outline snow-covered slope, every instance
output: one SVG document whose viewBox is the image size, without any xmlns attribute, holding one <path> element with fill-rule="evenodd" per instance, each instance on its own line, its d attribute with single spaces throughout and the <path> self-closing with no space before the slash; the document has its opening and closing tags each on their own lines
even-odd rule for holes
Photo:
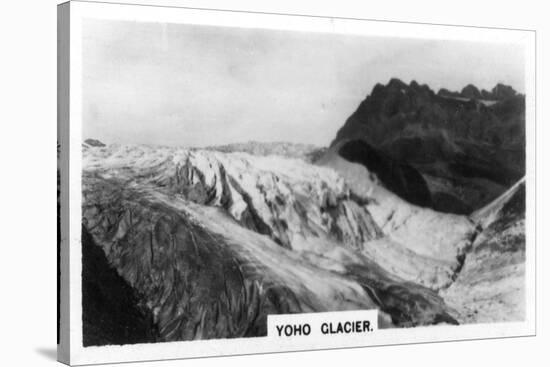
<svg viewBox="0 0 550 367">
<path fill-rule="evenodd" d="M 454 315 L 462 322 L 519 321 L 523 319 L 525 312 L 525 179 L 522 179 L 504 194 L 485 207 L 473 213 L 472 217 L 483 229 L 474 242 L 471 250 L 467 255 L 462 269 L 456 281 L 447 289 L 441 293 L 448 304 L 457 311 Z"/>
<path fill-rule="evenodd" d="M 150 186 L 166 192 L 179 195 L 198 204 L 220 207 L 245 227 L 269 236 L 284 247 L 319 252 L 334 242 L 342 242 L 350 248 L 361 248 L 364 242 L 378 237 L 381 233 L 360 201 L 353 199 L 343 179 L 333 170 L 314 166 L 299 159 L 286 159 L 276 156 L 255 156 L 244 153 L 224 153 L 206 150 L 191 150 L 162 147 L 132 146 L 113 146 L 108 148 L 87 150 L 84 159 L 85 170 L 99 173 L 103 176 L 126 180 L 135 184 Z"/>
<path fill-rule="evenodd" d="M 461 322 L 517 321 L 523 319 L 525 304 L 525 279 L 524 275 L 525 257 L 525 178 L 519 181 L 494 201 L 474 212 L 468 217 L 441 213 L 409 204 L 387 189 L 367 167 L 343 159 L 337 151 L 344 143 L 335 145 L 318 163 L 333 168 L 345 179 L 351 191 L 368 198 L 365 206 L 384 236 L 367 244 L 365 248 L 380 265 L 394 274 L 437 289 L 451 309 L 454 317 Z M 422 271 L 435 268 L 441 271 L 431 273 L 435 278 L 427 283 Z M 402 247 L 408 248 L 409 253 L 401 252 Z"/>
<path fill-rule="evenodd" d="M 368 168 L 361 164 L 351 162 L 341 157 L 337 152 L 345 142 L 333 146 L 317 164 L 332 168 L 343 178 L 353 194 L 364 198 L 365 206 L 374 222 L 383 234 L 379 241 L 368 243 L 366 247 L 369 251 L 379 253 L 384 259 L 377 258 L 379 263 L 387 263 L 387 268 L 405 278 L 436 289 L 444 287 L 450 284 L 461 265 L 462 260 L 478 231 L 473 221 L 465 216 L 437 212 L 428 208 L 423 208 L 409 203 L 388 190 Z"/>
</svg>

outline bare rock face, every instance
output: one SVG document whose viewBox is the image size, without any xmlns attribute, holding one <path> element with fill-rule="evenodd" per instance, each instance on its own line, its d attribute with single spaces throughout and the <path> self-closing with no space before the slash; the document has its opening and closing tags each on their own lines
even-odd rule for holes
<svg viewBox="0 0 550 367">
<path fill-rule="evenodd" d="M 438 211 L 467 215 L 487 204 L 503 193 L 514 183 L 525 175 L 525 96 L 516 93 L 511 87 L 498 84 L 491 92 L 483 91 L 472 85 L 468 85 L 459 93 L 442 89 L 436 94 L 427 86 L 412 82 L 408 84 L 393 78 L 386 85 L 378 84 L 347 120 L 338 133 L 332 145 L 352 139 L 363 139 L 374 149 L 401 164 L 412 166 L 421 174 L 428 185 L 432 200 L 431 207 Z"/>
<path fill-rule="evenodd" d="M 302 160 L 272 156 L 258 157 L 247 154 L 172 148 L 112 145 L 84 150 L 83 162 L 83 224 L 110 264 L 139 297 L 138 303 L 151 313 L 160 341 L 239 337 L 265 335 L 267 314 L 379 308 L 381 327 L 409 326 L 456 322 L 446 304 L 435 290 L 450 279 L 457 251 L 455 244 L 446 246 L 434 237 L 428 245 L 412 250 L 413 242 L 401 242 L 406 236 L 403 216 L 398 213 L 389 228 L 381 219 L 384 215 L 379 212 L 372 214 L 369 205 L 376 209 L 370 198 L 351 189 L 340 175 L 331 168 L 311 165 Z M 413 265 L 405 255 L 392 262 L 395 255 L 413 253 Z M 464 238 L 459 232 L 449 238 Z M 419 223 L 410 218 L 404 222 Z M 441 261 L 431 259 L 441 255 Z"/>
</svg>

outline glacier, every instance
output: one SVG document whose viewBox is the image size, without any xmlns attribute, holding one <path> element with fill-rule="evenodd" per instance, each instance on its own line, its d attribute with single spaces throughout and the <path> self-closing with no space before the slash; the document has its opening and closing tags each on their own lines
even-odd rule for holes
<svg viewBox="0 0 550 367">
<path fill-rule="evenodd" d="M 267 314 L 329 311 L 378 308 L 380 328 L 473 322 L 486 319 L 493 309 L 493 319 L 518 317 L 518 304 L 499 302 L 509 281 L 518 282 L 517 267 L 521 266 L 521 246 L 513 247 L 516 268 L 506 266 L 507 254 L 486 244 L 495 237 L 496 225 L 505 225 L 511 236 L 520 231 L 521 218 L 502 209 L 515 195 L 507 193 L 489 208 L 468 216 L 442 213 L 412 204 L 391 192 L 363 165 L 346 160 L 338 154 L 338 145 L 322 153 L 323 157 L 314 164 L 300 154 L 254 154 L 226 149 L 111 144 L 106 146 L 83 145 L 82 191 L 83 229 L 91 239 L 82 245 L 102 248 L 110 265 L 134 289 L 141 309 L 150 315 L 158 330 L 153 341 L 167 341 L 224 338 L 265 335 Z M 463 300 L 480 272 L 488 280 L 477 288 L 481 292 L 498 277 L 503 287 L 494 290 L 494 303 L 473 303 L 467 308 Z M 484 266 L 482 256 L 487 253 L 499 267 L 494 271 Z M 475 304 L 483 309 L 474 314 Z"/>
</svg>

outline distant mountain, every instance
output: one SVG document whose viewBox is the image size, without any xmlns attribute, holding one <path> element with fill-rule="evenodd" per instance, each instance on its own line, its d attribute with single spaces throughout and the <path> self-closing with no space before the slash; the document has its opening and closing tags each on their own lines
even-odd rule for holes
<svg viewBox="0 0 550 367">
<path fill-rule="evenodd" d="M 100 141 L 96 139 L 89 138 L 84 141 L 84 145 L 90 147 L 105 147 L 106 145 Z"/>
<path fill-rule="evenodd" d="M 231 144 L 205 147 L 205 149 L 218 151 L 227 153 L 236 152 L 243 152 L 259 156 L 275 155 L 288 158 L 296 158 L 311 162 L 319 158 L 327 149 L 310 144 L 306 144 L 283 142 L 264 142 L 250 141 L 243 143 L 235 143 Z"/>
<path fill-rule="evenodd" d="M 339 130 L 332 146 L 340 142 L 361 139 L 382 154 L 398 162 L 412 166 L 419 172 L 427 183 L 431 196 L 431 207 L 437 210 L 451 213 L 468 214 L 495 199 L 525 174 L 525 96 L 517 93 L 513 88 L 499 83 L 489 92 L 470 85 L 464 87 L 460 93 L 442 89 L 437 94 L 426 85 L 421 85 L 414 81 L 407 84 L 398 79 L 391 79 L 386 85 L 378 84 Z"/>
</svg>

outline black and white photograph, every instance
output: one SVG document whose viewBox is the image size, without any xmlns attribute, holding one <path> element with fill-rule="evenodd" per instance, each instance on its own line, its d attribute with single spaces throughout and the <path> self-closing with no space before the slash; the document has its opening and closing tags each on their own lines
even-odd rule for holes
<svg viewBox="0 0 550 367">
<path fill-rule="evenodd" d="M 509 45 L 369 37 L 155 23 L 88 20 L 83 28 L 83 214 L 82 218 L 84 345 L 265 336 L 267 314 L 378 308 L 382 327 L 410 327 L 443 323 L 453 324 L 524 320 L 525 197 L 525 108 L 523 54 Z"/>
<path fill-rule="evenodd" d="M 434 36 L 430 26 L 362 21 L 371 31 L 358 33 L 328 19 L 312 19 L 323 24 L 322 29 L 261 26 L 261 19 L 251 26 L 184 21 L 88 16 L 83 11 L 77 26 L 76 60 L 79 79 L 77 108 L 78 128 L 70 131 L 70 149 L 59 139 L 58 150 L 71 149 L 70 191 L 79 195 L 77 210 L 70 211 L 70 229 L 79 228 L 80 242 L 70 242 L 71 291 L 78 282 L 76 330 L 79 347 L 91 351 L 96 347 L 135 346 L 180 342 L 240 340 L 242 353 L 255 353 L 250 341 L 285 337 L 298 348 L 309 332 L 300 327 L 271 336 L 269 316 L 376 310 L 375 320 L 324 324 L 319 330 L 333 338 L 373 331 L 358 344 L 388 344 L 394 331 L 404 343 L 422 339 L 408 339 L 407 332 L 437 340 L 530 334 L 533 314 L 532 264 L 534 245 L 527 224 L 534 219 L 528 208 L 533 166 L 529 164 L 529 132 L 533 130 L 530 39 L 528 32 L 499 30 L 494 37 L 489 29 L 469 29 L 468 37 Z M 487 335 L 475 331 L 494 326 L 505 331 Z M 257 351 L 285 350 L 274 344 Z M 305 344 L 302 349 L 315 349 L 326 344 Z M 410 31 L 376 32 L 380 29 L 405 29 Z M 462 27 L 438 26 L 452 32 Z"/>
</svg>

